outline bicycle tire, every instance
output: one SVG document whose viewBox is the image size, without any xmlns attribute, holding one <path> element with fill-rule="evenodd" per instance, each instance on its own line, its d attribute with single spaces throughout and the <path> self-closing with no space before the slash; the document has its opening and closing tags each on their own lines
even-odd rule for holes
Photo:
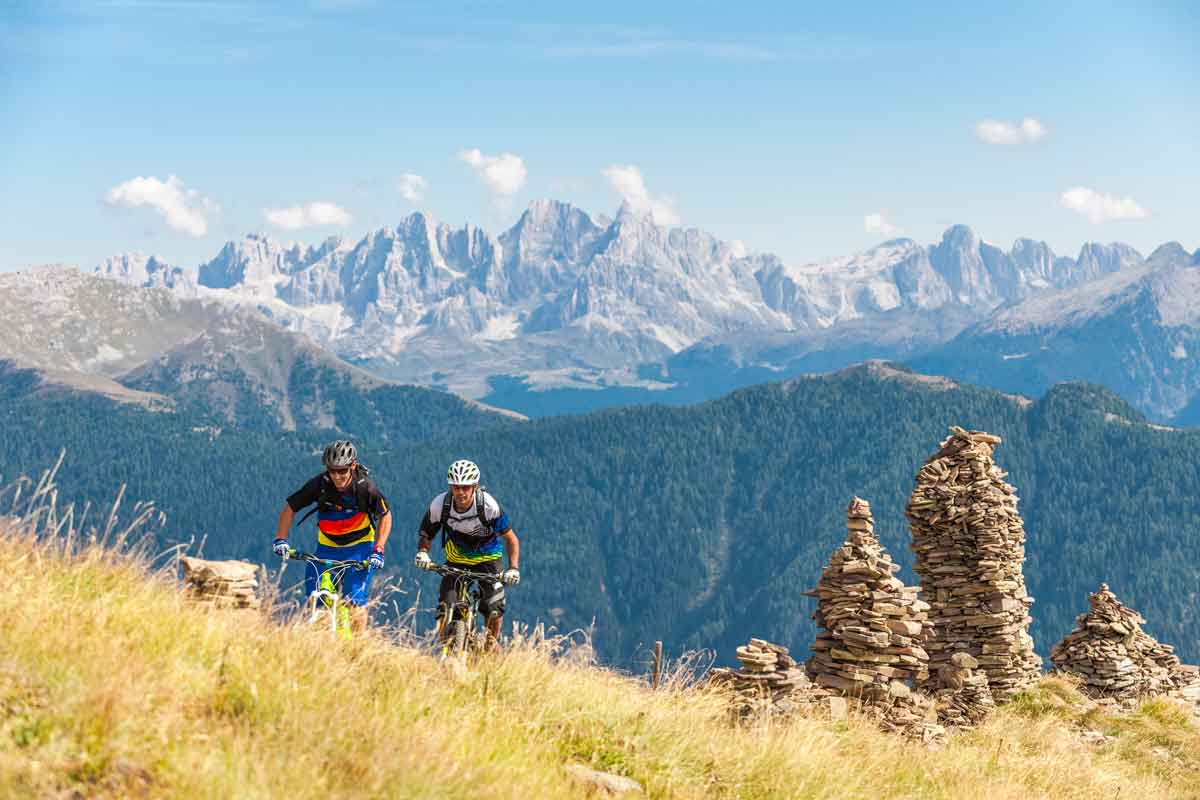
<svg viewBox="0 0 1200 800">
<path fill-rule="evenodd" d="M 466 654 L 467 640 L 467 629 L 466 622 L 460 619 L 453 622 L 453 651 L 454 655 L 460 658 L 464 658 Z"/>
</svg>

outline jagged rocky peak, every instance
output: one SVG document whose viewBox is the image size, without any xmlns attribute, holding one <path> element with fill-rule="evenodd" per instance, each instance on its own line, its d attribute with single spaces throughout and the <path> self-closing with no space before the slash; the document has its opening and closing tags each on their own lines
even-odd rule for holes
<svg viewBox="0 0 1200 800">
<path fill-rule="evenodd" d="M 227 242 L 215 258 L 199 267 L 198 275 L 200 284 L 212 288 L 229 288 L 240 285 L 268 283 L 277 275 L 293 271 L 307 256 L 309 249 L 305 247 L 297 251 L 283 247 L 265 234 L 251 233 L 240 240 Z"/>
<path fill-rule="evenodd" d="M 951 248 L 961 251 L 974 251 L 979 248 L 980 240 L 972 228 L 964 224 L 955 224 L 946 229 L 942 237 L 940 246 L 944 248 Z"/>
<path fill-rule="evenodd" d="M 546 199 L 534 200 L 511 228 L 499 237 L 506 254 L 506 263 L 527 259 L 561 261 L 576 260 L 587 255 L 591 245 L 604 231 L 587 213 L 570 204 Z"/>
<path fill-rule="evenodd" d="M 1092 279 L 1101 275 L 1117 272 L 1127 268 L 1140 265 L 1144 259 L 1138 251 L 1128 245 L 1121 243 L 1113 243 L 1106 245 L 1095 242 L 1089 242 L 1082 245 L 1075 267 L 1077 281 Z"/>
<path fill-rule="evenodd" d="M 1038 271 L 1047 274 L 1054 263 L 1056 256 L 1051 247 L 1045 242 L 1022 237 L 1015 240 L 1010 252 L 1010 257 L 1021 267 Z"/>
<path fill-rule="evenodd" d="M 148 256 L 139 252 L 129 252 L 106 258 L 91 271 L 96 276 L 147 288 L 194 289 L 194 282 L 190 273 L 182 268 L 173 266 L 153 255 Z"/>
<path fill-rule="evenodd" d="M 1193 258 L 1178 241 L 1171 241 L 1163 244 L 1156 248 L 1146 260 L 1148 264 L 1157 267 L 1173 265 L 1188 265 Z"/>
<path fill-rule="evenodd" d="M 934 269 L 945 280 L 951 291 L 951 296 L 959 303 L 965 305 L 994 305 L 1005 297 L 998 288 L 991 271 L 983 256 L 980 239 L 972 229 L 965 225 L 959 224 L 952 226 L 945 231 L 939 244 L 935 245 L 930 252 L 930 261 Z"/>
</svg>

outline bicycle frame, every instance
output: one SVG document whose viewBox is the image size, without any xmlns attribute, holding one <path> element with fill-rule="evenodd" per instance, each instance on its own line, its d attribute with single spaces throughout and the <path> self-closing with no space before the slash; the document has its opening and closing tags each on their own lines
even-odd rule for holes
<svg viewBox="0 0 1200 800">
<path fill-rule="evenodd" d="M 318 576 L 317 588 L 308 595 L 305 602 L 307 622 L 314 627 L 325 625 L 321 617 L 328 614 L 330 631 L 334 636 L 347 640 L 353 639 L 353 635 L 350 622 L 350 604 L 342 602 L 337 584 L 340 584 L 342 574 L 349 569 L 366 570 L 368 566 L 366 561 L 345 561 L 322 559 L 312 554 L 295 550 L 290 550 L 286 559 L 303 561 L 315 569 Z"/>
<path fill-rule="evenodd" d="M 440 655 L 444 659 L 450 655 L 465 661 L 469 649 L 475 648 L 477 614 L 476 610 L 481 594 L 477 580 L 496 580 L 497 576 L 491 573 L 476 572 L 448 565 L 434 565 L 432 571 L 442 575 L 454 577 L 456 598 L 453 604 L 446 607 L 439 616 L 436 632 L 440 645 Z"/>
</svg>

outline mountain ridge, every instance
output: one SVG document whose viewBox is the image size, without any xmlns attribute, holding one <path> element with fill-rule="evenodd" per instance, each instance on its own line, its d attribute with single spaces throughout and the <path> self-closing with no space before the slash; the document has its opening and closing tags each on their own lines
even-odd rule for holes
<svg viewBox="0 0 1200 800">
<path fill-rule="evenodd" d="M 614 218 L 595 216 L 569 204 L 543 198 L 530 204 L 511 227 L 495 236 L 470 224 L 454 228 L 419 210 L 354 242 L 331 238 L 318 245 L 283 245 L 259 233 L 226 244 L 217 256 L 197 267 L 194 292 L 218 292 L 224 299 L 256 305 L 285 326 L 305 332 L 336 353 L 379 374 L 423 385 L 440 385 L 473 397 L 487 397 L 492 376 L 520 376 L 532 388 L 625 386 L 667 389 L 673 381 L 639 378 L 637 365 L 664 364 L 692 346 L 748 335 L 788 334 L 796 347 L 826 339 L 830 333 L 901 312 L 921 318 L 909 349 L 942 343 L 1002 305 L 1053 289 L 1074 286 L 1146 261 L 1126 244 L 1085 243 L 1075 259 L 1055 255 L 1046 243 L 1020 237 L 1008 252 L 986 242 L 965 225 L 950 226 L 937 244 L 921 245 L 909 239 L 889 240 L 862 253 L 815 264 L 787 265 L 771 254 L 749 253 L 695 228 L 664 227 L 624 206 Z M 484 374 L 457 375 L 434 366 L 442 354 L 454 351 L 485 365 Z M 187 281 L 178 282 L 180 292 L 193 292 Z M 933 315 L 958 322 L 932 324 Z M 884 349 L 877 356 L 904 355 Z M 449 376 L 440 383 L 435 371 Z"/>
</svg>

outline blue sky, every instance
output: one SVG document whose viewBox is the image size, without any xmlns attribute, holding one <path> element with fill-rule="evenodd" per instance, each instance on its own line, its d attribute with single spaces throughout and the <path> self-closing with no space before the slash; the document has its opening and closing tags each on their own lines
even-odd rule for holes
<svg viewBox="0 0 1200 800">
<path fill-rule="evenodd" d="M 333 233 L 355 238 L 419 209 L 456 226 L 468 221 L 498 233 L 533 199 L 548 196 L 611 215 L 624 198 L 653 210 L 661 221 L 677 221 L 798 263 L 854 252 L 900 234 L 928 243 L 959 221 L 1006 248 L 1019 235 L 1047 240 L 1059 253 L 1074 255 L 1083 241 L 1125 241 L 1146 252 L 1166 240 L 1200 248 L 1200 7 L 1191 4 L 1006 4 L 984 9 L 957 4 L 818 6 L 798 10 L 789 3 L 396 3 L 343 1 L 255 3 L 224 0 L 100 0 L 0 4 L 0 271 L 55 260 L 90 267 L 107 255 L 137 249 L 183 265 L 207 260 L 229 239 L 262 230 L 282 240 L 317 241 Z"/>
</svg>

